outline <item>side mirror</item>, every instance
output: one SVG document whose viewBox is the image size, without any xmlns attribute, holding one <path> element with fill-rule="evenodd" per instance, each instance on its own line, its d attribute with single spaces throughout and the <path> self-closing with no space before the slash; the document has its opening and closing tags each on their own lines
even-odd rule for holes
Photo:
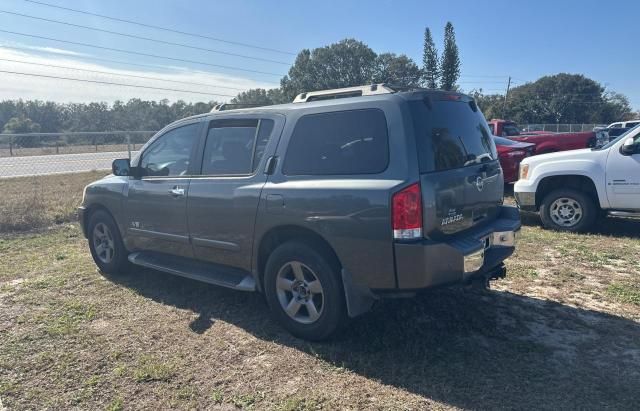
<svg viewBox="0 0 640 411">
<path fill-rule="evenodd" d="M 621 154 L 628 156 L 635 154 L 638 152 L 638 147 L 635 143 L 634 138 L 631 137 L 626 139 L 620 149 Z"/>
<path fill-rule="evenodd" d="M 139 167 L 131 167 L 130 163 L 130 159 L 117 159 L 113 161 L 112 166 L 112 173 L 116 176 L 128 176 L 139 177 Z"/>
</svg>

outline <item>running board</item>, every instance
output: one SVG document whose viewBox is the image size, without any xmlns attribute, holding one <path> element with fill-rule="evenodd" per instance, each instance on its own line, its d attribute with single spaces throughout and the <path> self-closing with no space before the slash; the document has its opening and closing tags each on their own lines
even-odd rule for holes
<svg viewBox="0 0 640 411">
<path fill-rule="evenodd" d="M 129 255 L 128 259 L 132 264 L 199 281 L 206 283 L 242 291 L 256 291 L 255 281 L 252 275 L 242 270 L 182 257 L 174 256 L 156 252 L 142 251 L 144 252 L 135 252 Z"/>
<path fill-rule="evenodd" d="M 623 217 L 640 218 L 640 213 L 635 212 L 619 211 L 610 211 L 609 210 L 608 215 L 616 217 Z"/>
</svg>

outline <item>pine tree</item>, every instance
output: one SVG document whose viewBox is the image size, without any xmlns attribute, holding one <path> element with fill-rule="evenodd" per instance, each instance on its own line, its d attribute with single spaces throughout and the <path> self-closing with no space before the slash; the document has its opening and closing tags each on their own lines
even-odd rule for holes
<svg viewBox="0 0 640 411">
<path fill-rule="evenodd" d="M 437 88 L 439 76 L 440 76 L 439 67 L 438 53 L 433 40 L 430 29 L 426 27 L 424 37 L 423 62 L 422 77 L 423 83 L 426 87 L 434 89 Z"/>
<path fill-rule="evenodd" d="M 453 90 L 457 87 L 456 83 L 460 75 L 460 62 L 457 45 L 456 45 L 454 28 L 451 22 L 447 22 L 445 27 L 444 46 L 441 63 L 441 88 L 445 90 Z"/>
</svg>

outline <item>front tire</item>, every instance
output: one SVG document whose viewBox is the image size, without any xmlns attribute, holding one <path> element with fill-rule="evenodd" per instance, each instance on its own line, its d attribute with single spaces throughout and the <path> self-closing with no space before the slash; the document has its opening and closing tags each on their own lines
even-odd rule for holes
<svg viewBox="0 0 640 411">
<path fill-rule="evenodd" d="M 95 263 L 102 272 L 112 275 L 119 274 L 127 272 L 130 266 L 128 259 L 128 254 L 125 248 L 117 226 L 114 220 L 110 214 L 103 210 L 97 210 L 89 217 L 88 232 L 88 237 L 91 254 Z"/>
<path fill-rule="evenodd" d="M 266 264 L 264 281 L 266 298 L 272 312 L 277 321 L 294 336 L 308 340 L 318 341 L 328 338 L 342 326 L 346 319 L 346 312 L 344 294 L 338 264 L 326 253 L 319 252 L 304 243 L 288 242 L 279 246 L 270 256 Z"/>
<path fill-rule="evenodd" d="M 560 231 L 577 232 L 584 232 L 589 230 L 594 224 L 596 220 L 598 211 L 596 205 L 591 197 L 585 193 L 574 189 L 557 189 L 550 193 L 543 199 L 540 210 L 540 214 L 543 225 L 547 228 Z"/>
</svg>

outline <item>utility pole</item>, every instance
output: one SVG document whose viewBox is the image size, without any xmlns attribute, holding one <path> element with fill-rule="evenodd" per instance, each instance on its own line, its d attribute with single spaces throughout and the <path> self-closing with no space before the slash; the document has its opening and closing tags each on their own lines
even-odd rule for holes
<svg viewBox="0 0 640 411">
<path fill-rule="evenodd" d="M 505 118 L 508 95 L 508 94 L 510 90 L 511 76 L 508 77 L 508 82 L 507 86 L 504 100 L 502 117 L 503 119 Z"/>
</svg>

